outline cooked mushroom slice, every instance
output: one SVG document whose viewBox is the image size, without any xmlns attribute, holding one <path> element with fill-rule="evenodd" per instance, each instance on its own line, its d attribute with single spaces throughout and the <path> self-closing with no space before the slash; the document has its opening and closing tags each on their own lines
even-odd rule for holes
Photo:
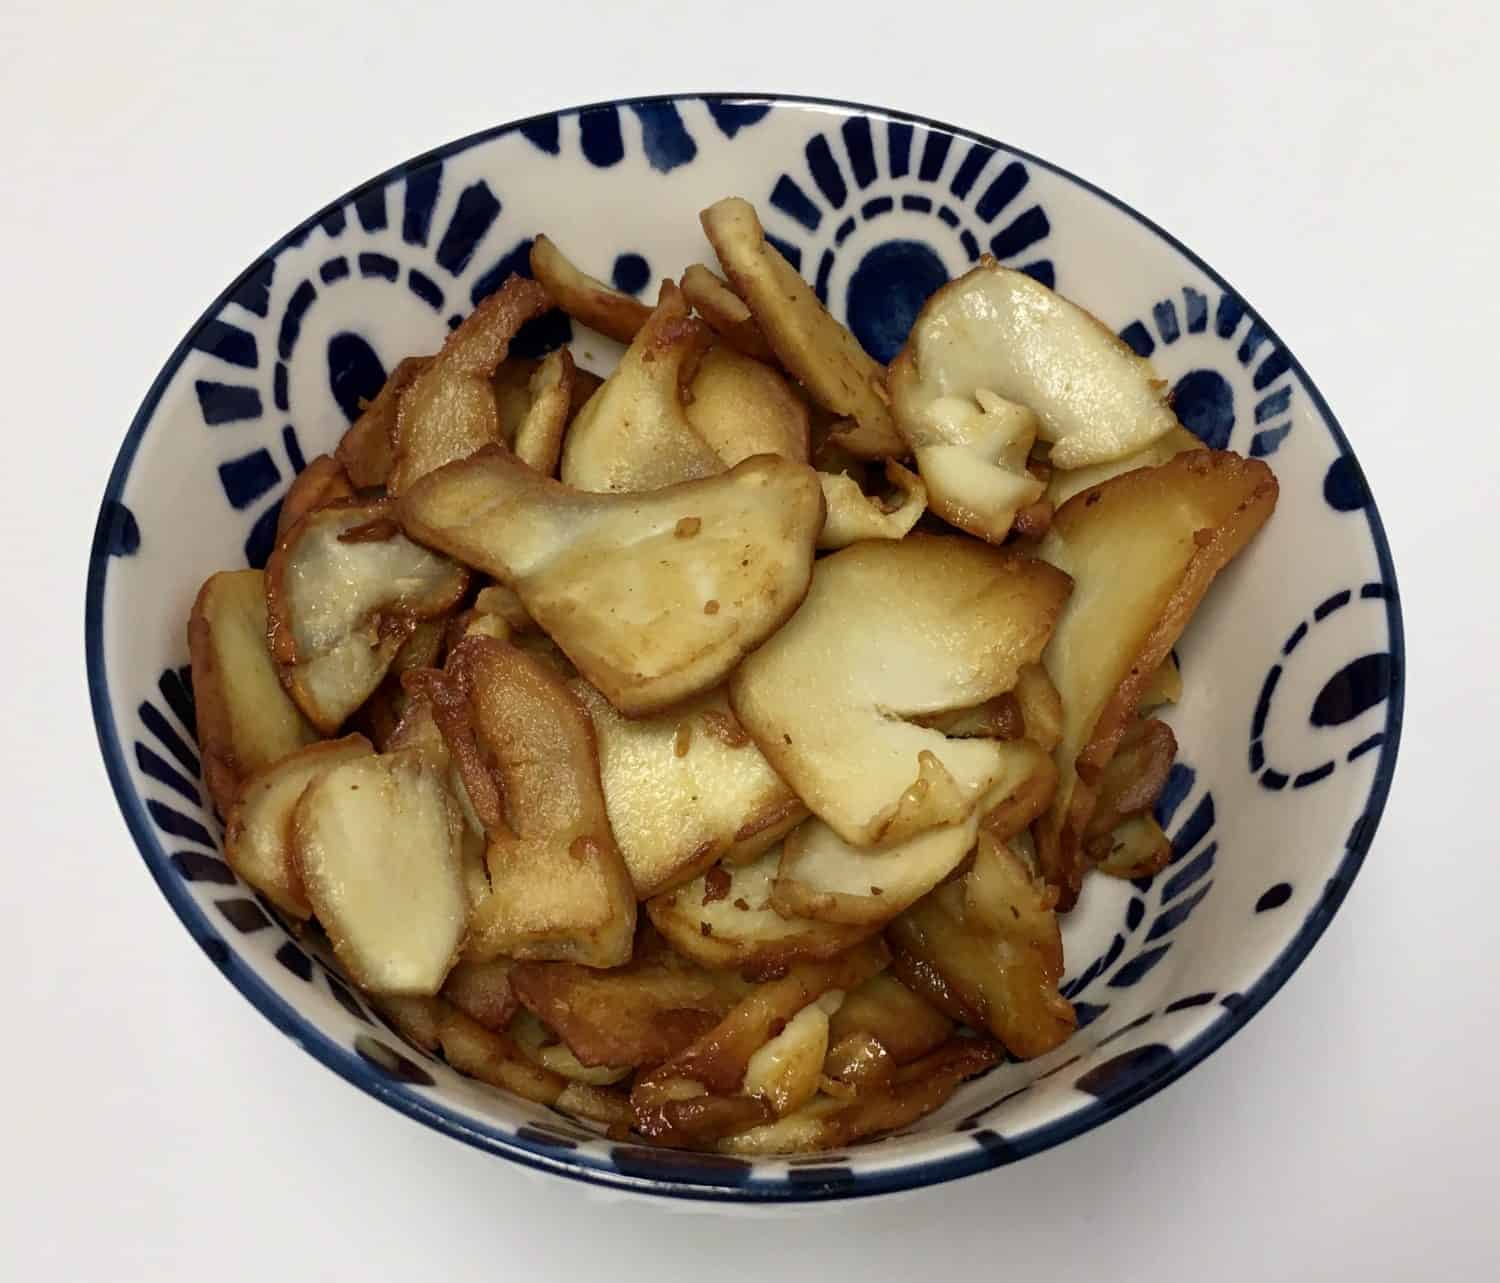
<svg viewBox="0 0 1500 1283">
<path fill-rule="evenodd" d="M 773 362 L 775 357 L 744 301 L 718 276 L 703 264 L 693 264 L 686 269 L 680 281 L 680 288 L 690 304 L 724 342 L 745 355 L 764 362 Z"/>
<path fill-rule="evenodd" d="M 478 813 L 490 831 L 486 856 L 492 892 L 474 909 L 467 958 L 482 962 L 503 955 L 518 959 L 574 961 L 596 967 L 617 966 L 629 959 L 636 915 L 634 891 L 610 830 L 601 789 L 594 735 L 587 713 L 553 670 L 520 650 L 488 638 L 470 637 L 461 642 L 448 664 L 455 682 L 462 691 L 478 755 L 466 754 L 455 744 L 441 704 L 434 709 Z M 471 780 L 490 763 L 502 816 L 490 816 Z"/>
<path fill-rule="evenodd" d="M 278 542 L 296 522 L 313 510 L 328 504 L 354 498 L 355 492 L 342 464 L 332 456 L 320 455 L 311 460 L 293 481 L 282 501 L 277 521 L 276 536 Z"/>
<path fill-rule="evenodd" d="M 460 566 L 408 540 L 396 525 L 394 502 L 382 499 L 371 503 L 334 505 L 311 512 L 280 541 L 266 568 L 269 646 L 286 688 L 311 721 L 326 734 L 333 734 L 378 686 L 419 621 L 440 615 L 454 606 L 467 587 L 468 573 Z"/>
<path fill-rule="evenodd" d="M 621 715 L 588 683 L 579 678 L 569 685 L 589 710 L 597 740 L 602 784 L 611 827 L 640 900 L 692 879 L 724 856 L 745 857 L 765 850 L 808 813 L 734 718 L 722 687 L 661 714 L 631 719 Z"/>
<path fill-rule="evenodd" d="M 643 492 L 720 473 L 724 464 L 690 423 L 684 404 L 684 390 L 711 336 L 704 325 L 691 317 L 681 293 L 669 282 L 663 285 L 661 300 L 614 371 L 573 420 L 563 447 L 560 476 L 567 485 L 589 492 Z"/>
<path fill-rule="evenodd" d="M 1026 729 L 1020 703 L 1014 691 L 1008 691 L 977 706 L 913 718 L 917 724 L 933 728 L 951 738 L 987 738 L 1003 740 L 1014 740 L 1026 737 Z M 1027 668 L 1040 667 L 1028 664 Z"/>
<path fill-rule="evenodd" d="M 684 410 L 690 426 L 728 468 L 755 454 L 774 454 L 798 462 L 808 461 L 809 416 L 806 403 L 778 372 L 761 362 L 721 345 L 708 348 L 692 377 Z"/>
<path fill-rule="evenodd" d="M 1089 466 L 1069 470 L 1053 467 L 1047 480 L 1046 499 L 1056 508 L 1082 491 L 1130 471 L 1162 464 L 1184 452 L 1204 448 L 1203 444 L 1195 435 L 1179 424 L 1175 424 L 1166 433 L 1135 453 Z"/>
<path fill-rule="evenodd" d="M 1117 459 L 1141 450 L 1178 425 L 1168 403 L 1166 385 L 1149 365 L 1095 318 L 1024 273 L 999 266 L 992 258 L 940 289 L 924 304 L 896 366 L 907 371 L 892 388 L 902 387 L 900 417 L 904 424 L 945 416 L 938 403 L 975 400 L 981 391 L 1028 408 L 1036 414 L 1038 435 L 1052 444 L 1050 462 L 1055 469 L 1073 469 Z"/>
<path fill-rule="evenodd" d="M 1050 753 L 1055 749 L 1062 736 L 1063 712 L 1061 696 L 1042 663 L 1024 665 L 1018 673 L 1014 692 L 1021 712 L 1025 736 Z"/>
<path fill-rule="evenodd" d="M 828 1052 L 823 1067 L 824 1076 L 854 1089 L 888 1078 L 894 1069 L 931 1052 L 953 1035 L 954 1023 L 886 971 L 873 976 L 847 995 L 830 1020 Z"/>
<path fill-rule="evenodd" d="M 795 269 L 769 244 L 753 207 L 741 198 L 723 199 L 701 213 L 701 223 L 737 295 L 743 300 L 780 364 L 797 379 L 820 406 L 852 423 L 837 435 L 848 450 L 862 457 L 891 457 L 906 454 L 906 448 L 895 428 L 885 395 L 884 370 L 865 352 L 856 338 L 830 315 Z"/>
<path fill-rule="evenodd" d="M 1127 728 L 1115 753 L 1100 774 L 1096 785 L 1097 801 L 1084 833 L 1085 844 L 1105 837 L 1125 820 L 1148 811 L 1153 807 L 1166 784 L 1178 747 L 1171 727 L 1156 719 L 1137 720 Z"/>
<path fill-rule="evenodd" d="M 554 304 L 580 323 L 622 343 L 630 344 L 646 322 L 651 310 L 632 297 L 581 271 L 543 234 L 534 239 L 530 254 L 530 265 L 533 276 L 546 290 Z"/>
<path fill-rule="evenodd" d="M 811 579 L 813 546 L 824 516 L 821 491 L 811 468 L 770 456 L 758 456 L 717 477 L 638 495 L 587 495 L 540 476 L 497 447 L 426 478 L 401 501 L 401 518 L 413 536 L 503 580 L 519 594 L 528 613 L 618 710 L 633 716 L 654 712 L 715 686 L 798 607 Z"/>
<path fill-rule="evenodd" d="M 437 1054 L 441 1050 L 439 1033 L 445 1005 L 440 999 L 428 996 L 400 995 L 367 995 L 378 1013 L 409 1043 L 431 1054 Z"/>
<path fill-rule="evenodd" d="M 500 416 L 490 377 L 505 358 L 510 342 L 524 323 L 547 310 L 547 293 L 535 282 L 513 275 L 501 289 L 481 302 L 464 322 L 450 334 L 440 352 L 418 373 L 400 397 L 392 437 L 393 465 L 387 485 L 392 496 L 410 488 L 419 478 L 453 460 L 465 458 L 485 445 L 502 439 Z"/>
<path fill-rule="evenodd" d="M 520 1010 L 506 1031 L 524 1053 L 542 1067 L 571 1081 L 602 1087 L 616 1083 L 629 1076 L 632 1071 L 631 1066 L 584 1066 L 553 1030 L 528 1010 Z"/>
<path fill-rule="evenodd" d="M 537 628 L 526 611 L 518 595 L 511 589 L 499 584 L 491 584 L 481 589 L 475 598 L 475 609 L 499 616 L 513 633 L 536 632 Z"/>
<path fill-rule="evenodd" d="M 1163 660 L 1142 690 L 1136 711 L 1143 716 L 1153 710 L 1167 704 L 1174 704 L 1180 701 L 1182 694 L 1182 677 L 1175 654 L 1169 653 Z"/>
<path fill-rule="evenodd" d="M 444 1002 L 439 1009 L 438 1035 L 443 1056 L 455 1070 L 488 1084 L 575 1117 L 592 1120 L 622 1131 L 630 1126 L 634 1115 L 625 1093 L 588 1084 L 572 1082 L 535 1061 L 506 1033 L 489 1029 Z"/>
<path fill-rule="evenodd" d="M 259 569 L 216 573 L 203 584 L 190 613 L 187 632 L 196 710 L 196 729 L 206 787 L 220 816 L 228 815 L 244 780 L 319 737 L 282 686 L 268 648 L 265 577 Z"/>
<path fill-rule="evenodd" d="M 1014 686 L 1019 666 L 1037 660 L 1069 591 L 1068 579 L 1036 559 L 963 539 L 913 535 L 901 540 L 861 542 L 819 561 L 807 599 L 792 619 L 743 663 L 730 682 L 731 704 L 775 769 L 812 810 L 848 843 L 892 845 L 932 827 L 963 821 L 1014 760 L 1008 746 L 985 740 L 954 740 L 905 719 L 980 703 Z"/>
<path fill-rule="evenodd" d="M 505 1031 L 520 1004 L 509 979 L 516 964 L 506 958 L 483 963 L 460 961 L 454 966 L 443 986 L 441 996 L 476 1022 L 493 1031 Z"/>
<path fill-rule="evenodd" d="M 1000 1057 L 992 1043 L 966 1037 L 955 1038 L 923 1057 L 893 1071 L 887 1079 L 845 1098 L 821 1094 L 785 1117 L 719 1139 L 715 1148 L 724 1153 L 755 1155 L 803 1153 L 844 1148 L 858 1141 L 905 1127 L 941 1106 L 967 1080 L 994 1066 Z"/>
<path fill-rule="evenodd" d="M 396 366 L 373 401 L 369 402 L 340 440 L 334 455 L 344 468 L 351 483 L 357 488 L 384 487 L 388 481 L 393 464 L 392 447 L 398 405 L 402 393 L 430 363 L 432 357 L 407 357 Z"/>
<path fill-rule="evenodd" d="M 224 851 L 227 862 L 243 880 L 266 895 L 280 910 L 303 920 L 313 915 L 293 858 L 290 827 L 293 809 L 309 784 L 326 770 L 374 752 L 370 742 L 358 734 L 338 740 L 313 744 L 279 760 L 247 780 L 226 825 Z"/>
<path fill-rule="evenodd" d="M 1074 497 L 1060 509 L 1038 553 L 1073 577 L 1078 586 L 1058 625 L 1043 661 L 1061 696 L 1065 719 L 1056 751 L 1061 780 L 1051 810 L 1037 830 L 1040 863 L 1046 877 L 1061 893 L 1060 907 L 1069 909 L 1076 898 L 1083 871 L 1082 837 L 1096 802 L 1098 776 L 1110 760 L 1141 699 L 1142 690 L 1174 646 L 1215 576 L 1248 542 L 1268 518 L 1277 501 L 1277 481 L 1265 463 L 1220 451 L 1197 450 L 1179 454 L 1163 466 L 1126 473 Z"/>
<path fill-rule="evenodd" d="M 495 369 L 488 380 L 495 399 L 501 442 L 513 449 L 520 428 L 532 405 L 531 381 L 541 366 L 541 360 L 509 354 Z"/>
<path fill-rule="evenodd" d="M 812 819 L 787 836 L 771 901 L 777 912 L 833 923 L 876 928 L 898 915 L 945 879 L 973 849 L 984 817 L 999 809 L 1005 816 L 1004 827 L 1012 832 L 1024 827 L 1045 810 L 1056 781 L 1057 770 L 1045 752 L 1027 740 L 993 744 L 1000 765 L 982 802 L 960 821 L 932 828 L 897 843 L 881 847 L 857 847 L 846 842 L 828 825 Z M 994 831 L 986 817 L 985 829 Z"/>
<path fill-rule="evenodd" d="M 781 973 L 791 962 L 826 959 L 841 953 L 868 936 L 876 928 L 847 926 L 782 914 L 772 907 L 773 884 L 781 856 L 781 847 L 773 847 L 753 861 L 739 865 L 719 864 L 689 883 L 651 899 L 645 906 L 652 923 L 677 953 L 707 967 L 731 969 L 743 974 L 766 977 Z"/>
<path fill-rule="evenodd" d="M 1123 819 L 1098 845 L 1090 843 L 1090 855 L 1094 862 L 1093 867 L 1110 876 L 1130 880 L 1154 876 L 1170 864 L 1173 852 L 1170 841 L 1150 811 Z"/>
<path fill-rule="evenodd" d="M 436 994 L 458 956 L 470 909 L 462 871 L 463 816 L 439 769 L 419 750 L 359 757 L 320 774 L 308 786 L 293 810 L 291 832 L 296 864 L 311 907 L 330 938 L 337 959 L 361 987 L 375 994 Z"/>
<path fill-rule="evenodd" d="M 1037 416 L 1029 409 L 1005 400 L 982 386 L 967 394 L 946 392 L 945 371 L 926 367 L 941 363 L 947 352 L 941 346 L 926 354 L 919 374 L 917 350 L 909 343 L 890 368 L 889 380 L 893 411 L 900 434 L 912 449 L 933 512 L 951 524 L 992 543 L 1004 542 L 1020 512 L 1043 497 L 1044 485 L 1028 471 L 1027 461 L 1038 430 Z"/>
<path fill-rule="evenodd" d="M 714 1027 L 668 1061 L 638 1078 L 631 1095 L 638 1130 L 648 1137 L 670 1145 L 699 1145 L 770 1119 L 771 1107 L 763 1100 L 742 1093 L 751 1060 L 802 1009 L 833 989 L 848 991 L 885 967 L 891 954 L 882 941 L 864 943 L 830 961 L 797 963 L 783 978 L 755 986 Z"/>
<path fill-rule="evenodd" d="M 840 1008 L 845 996 L 844 991 L 835 989 L 826 992 L 803 1008 L 786 1023 L 785 1027 L 752 1055 L 746 1068 L 742 1093 L 765 1102 L 775 1117 L 782 1117 L 805 1104 L 817 1093 L 829 1044 L 830 1017 Z"/>
<path fill-rule="evenodd" d="M 1055 910 L 1056 892 L 1042 882 L 1014 852 L 983 833 L 973 867 L 962 879 L 943 885 L 896 920 L 887 933 L 898 955 L 892 970 L 909 987 L 953 1019 L 979 1029 L 988 1029 L 1015 1058 L 1029 1059 L 1047 1052 L 1069 1038 L 1077 1024 L 1073 1008 L 1057 989 L 1063 973 L 1061 934 Z"/>
<path fill-rule="evenodd" d="M 839 549 L 864 539 L 902 539 L 919 520 L 927 504 L 927 489 L 919 478 L 894 460 L 885 460 L 884 473 L 893 497 L 889 502 L 866 495 L 856 480 L 847 474 L 819 472 L 818 478 L 823 490 L 827 514 L 817 545 L 822 550 Z"/>
<path fill-rule="evenodd" d="M 623 967 L 603 972 L 568 963 L 517 963 L 510 976 L 519 1000 L 558 1033 L 582 1065 L 591 1066 L 618 1065 L 653 1066 L 668 1060 L 715 1026 L 745 992 L 745 985 L 728 973 L 712 973 L 674 954 L 649 932 L 644 932 L 633 959 Z"/>
<path fill-rule="evenodd" d="M 573 404 L 575 368 L 571 355 L 565 347 L 550 353 L 541 363 L 529 383 L 530 406 L 516 431 L 514 449 L 520 459 L 544 475 L 551 476 L 557 469 L 564 433 L 568 424 Z"/>
</svg>

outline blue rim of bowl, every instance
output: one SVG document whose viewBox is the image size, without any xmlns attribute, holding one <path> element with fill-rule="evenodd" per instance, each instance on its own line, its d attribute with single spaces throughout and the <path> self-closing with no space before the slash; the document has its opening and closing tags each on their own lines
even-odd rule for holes
<svg viewBox="0 0 1500 1283">
<path fill-rule="evenodd" d="M 689 1155 L 664 1158 L 657 1174 L 638 1148 L 628 1173 L 608 1160 L 491 1130 L 400 1087 L 355 1053 L 321 1033 L 236 956 L 172 870 L 128 773 L 109 697 L 103 653 L 103 612 L 111 513 L 160 398 L 192 346 L 193 337 L 265 260 L 274 259 L 336 208 L 411 171 L 547 118 L 605 108 L 690 100 L 852 112 L 922 126 L 991 146 L 1052 172 L 1106 201 L 1172 246 L 1221 288 L 1244 298 L 1212 267 L 1169 232 L 1106 190 L 1036 155 L 973 131 L 919 115 L 862 103 L 789 94 L 684 92 L 608 100 L 538 114 L 474 133 L 414 157 L 360 184 L 284 234 L 217 297 L 188 331 L 153 382 L 129 427 L 107 482 L 88 564 L 85 612 L 86 671 L 96 728 L 107 772 L 125 821 L 154 879 L 189 932 L 229 981 L 278 1029 L 355 1086 L 426 1126 L 529 1167 L 608 1188 L 697 1200 L 762 1203 L 845 1199 L 921 1188 L 1008 1164 L 1062 1143 L 1122 1115 L 1185 1074 L 1246 1025 L 1291 976 L 1328 926 L 1363 863 L 1384 808 L 1394 773 L 1403 719 L 1405 660 L 1404 632 L 1392 553 L 1371 491 L 1364 507 L 1383 580 L 1391 589 L 1385 601 L 1393 666 L 1385 733 L 1370 794 L 1341 859 L 1322 896 L 1287 946 L 1233 1007 L 1127 1090 L 1021 1134 L 944 1158 L 919 1160 L 863 1173 L 840 1166 L 826 1180 L 816 1167 L 767 1180 L 734 1181 L 708 1157 L 694 1173 Z M 1322 394 L 1284 342 L 1248 303 L 1246 308 L 1284 352 L 1343 454 L 1359 467 L 1345 434 Z"/>
</svg>

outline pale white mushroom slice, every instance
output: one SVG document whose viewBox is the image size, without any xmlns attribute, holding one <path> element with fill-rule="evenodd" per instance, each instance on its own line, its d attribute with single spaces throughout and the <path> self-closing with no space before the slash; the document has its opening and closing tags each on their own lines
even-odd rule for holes
<svg viewBox="0 0 1500 1283">
<path fill-rule="evenodd" d="M 400 494 L 419 478 L 450 461 L 466 457 L 486 444 L 502 440 L 501 416 L 490 378 L 506 358 L 511 340 L 525 322 L 543 313 L 548 305 L 547 295 L 539 283 L 514 275 L 495 293 L 483 300 L 446 340 L 442 349 L 423 366 L 400 394 L 392 434 L 392 465 L 387 484 L 390 495 Z"/>
<path fill-rule="evenodd" d="M 225 859 L 240 877 L 261 892 L 286 913 L 302 920 L 313 914 L 296 867 L 291 844 L 291 816 L 296 805 L 309 783 L 331 768 L 373 753 L 373 747 L 363 735 L 351 735 L 339 740 L 312 744 L 278 761 L 247 780 L 228 819 L 225 834 Z"/>
<path fill-rule="evenodd" d="M 946 399 L 973 400 L 981 390 L 1028 408 L 1036 415 L 1038 435 L 1052 444 L 1050 462 L 1054 468 L 1074 469 L 1134 454 L 1177 426 L 1164 383 L 1150 365 L 1084 309 L 1061 297 L 1028 275 L 987 261 L 937 291 L 922 308 L 896 366 L 906 366 L 900 413 L 902 423 L 915 423 L 935 414 L 934 403 Z"/>
<path fill-rule="evenodd" d="M 877 927 L 897 916 L 945 879 L 974 848 L 982 822 L 992 830 L 991 815 L 1007 834 L 1024 827 L 1044 811 L 1056 782 L 1056 770 L 1047 754 L 1028 740 L 995 743 L 1001 767 L 982 802 L 964 818 L 888 846 L 860 847 L 849 844 L 825 823 L 811 819 L 786 837 L 771 903 L 780 913 L 851 926 Z"/>
<path fill-rule="evenodd" d="M 794 1015 L 782 1031 L 758 1049 L 749 1060 L 741 1090 L 744 1094 L 763 1100 L 776 1118 L 783 1117 L 811 1100 L 818 1090 L 829 1043 L 830 1017 L 838 1011 L 845 997 L 844 990 L 834 989 L 823 994 Z"/>
<path fill-rule="evenodd" d="M 652 898 L 645 905 L 652 922 L 675 952 L 706 967 L 732 970 L 749 975 L 775 975 L 796 961 L 828 959 L 866 938 L 874 928 L 853 927 L 781 913 L 772 904 L 773 885 L 783 855 L 776 845 L 754 860 L 743 864 L 720 864 L 686 884 Z"/>
<path fill-rule="evenodd" d="M 1020 667 L 1039 658 L 1069 591 L 1069 579 L 1037 559 L 964 539 L 913 535 L 901 540 L 860 542 L 819 561 L 808 596 L 794 617 L 741 665 L 730 682 L 730 702 L 773 766 L 816 815 L 853 846 L 892 845 L 932 827 L 961 822 L 1006 772 L 1010 749 L 983 739 L 956 740 L 906 719 L 980 703 L 1013 687 Z"/>
<path fill-rule="evenodd" d="M 1075 495 L 1124 473 L 1141 468 L 1159 466 L 1183 452 L 1204 448 L 1203 443 L 1179 423 L 1141 450 L 1125 456 L 1089 466 L 1070 470 L 1053 468 L 1047 481 L 1045 499 L 1056 507 L 1060 507 Z"/>
<path fill-rule="evenodd" d="M 664 283 L 660 300 L 611 375 L 582 408 L 568 429 L 562 452 L 560 475 L 563 483 L 582 491 L 612 493 L 646 491 L 718 474 L 724 467 L 719 457 L 690 424 L 684 402 L 684 391 L 711 336 L 705 325 L 690 316 L 685 300 L 674 284 Z"/>
<path fill-rule="evenodd" d="M 821 490 L 812 468 L 772 456 L 757 456 L 716 477 L 631 496 L 585 494 L 540 476 L 504 450 L 494 447 L 428 477 L 401 499 L 401 519 L 412 536 L 486 572 L 516 590 L 529 614 L 616 708 L 632 717 L 653 712 L 719 685 L 745 654 L 761 644 L 797 609 L 811 579 L 814 544 L 824 516 Z"/>
<path fill-rule="evenodd" d="M 1038 553 L 1071 575 L 1077 585 L 1043 659 L 1062 700 L 1063 719 L 1056 757 L 1061 779 L 1051 808 L 1037 830 L 1039 860 L 1046 878 L 1060 891 L 1062 909 L 1072 907 L 1085 865 L 1082 840 L 1097 798 L 1097 783 L 1134 716 L 1146 686 L 1171 651 L 1218 572 L 1244 548 L 1274 510 L 1278 493 L 1276 478 L 1263 462 L 1220 451 L 1192 450 L 1154 468 L 1130 471 L 1075 496 L 1059 509 Z"/>
<path fill-rule="evenodd" d="M 579 678 L 569 685 L 590 713 L 597 742 L 600 774 L 610 825 L 640 900 L 692 879 L 722 858 L 747 858 L 767 849 L 807 814 L 805 807 L 774 771 L 750 736 L 737 724 L 722 687 L 658 715 L 625 718 L 591 685 Z"/>
<path fill-rule="evenodd" d="M 894 424 L 887 401 L 884 369 L 866 353 L 852 333 L 831 316 L 812 289 L 778 251 L 768 243 L 753 206 L 739 197 L 723 199 L 702 212 L 699 219 L 736 294 L 744 301 L 777 360 L 821 407 L 851 423 L 835 435 L 848 451 L 862 457 L 892 457 L 907 452 Z"/>
<path fill-rule="evenodd" d="M 187 635 L 193 682 L 196 729 L 205 783 L 218 814 L 227 817 L 246 778 L 318 739 L 318 733 L 283 687 L 267 643 L 267 603 L 265 577 L 259 569 L 215 573 L 203 584 L 190 612 Z"/>
<path fill-rule="evenodd" d="M 556 306 L 582 324 L 622 343 L 630 344 L 646 322 L 651 310 L 635 299 L 577 268 L 548 237 L 539 234 L 532 243 L 529 258 L 532 273 Z"/>
<path fill-rule="evenodd" d="M 337 958 L 357 984 L 375 994 L 435 995 L 460 952 L 469 914 L 469 900 L 462 873 L 463 816 L 446 786 L 444 774 L 419 750 L 361 757 L 324 772 L 310 783 L 292 813 L 292 839 L 297 868 L 311 906 L 328 935 Z"/>
<path fill-rule="evenodd" d="M 287 690 L 310 720 L 326 734 L 333 734 L 378 686 L 419 621 L 441 615 L 455 605 L 468 585 L 465 568 L 409 540 L 396 524 L 394 501 L 380 500 L 368 503 L 336 504 L 313 511 L 282 537 L 266 568 L 268 642 Z"/>
<path fill-rule="evenodd" d="M 818 541 L 819 550 L 834 550 L 868 539 L 901 539 L 913 528 L 927 506 L 928 494 L 922 480 L 894 460 L 885 460 L 884 472 L 893 496 L 889 502 L 866 495 L 856 480 L 845 473 L 818 472 L 818 479 L 823 491 L 827 513 Z"/>
</svg>

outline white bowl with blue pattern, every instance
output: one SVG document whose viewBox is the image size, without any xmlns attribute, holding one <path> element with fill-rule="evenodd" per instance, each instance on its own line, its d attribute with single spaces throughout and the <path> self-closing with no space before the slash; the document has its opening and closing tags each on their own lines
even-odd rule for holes
<svg viewBox="0 0 1500 1283">
<path fill-rule="evenodd" d="M 602 1185 L 684 1198 L 756 1203 L 849 1197 L 923 1186 L 1014 1161 L 1075 1136 L 1128 1109 L 1186 1072 L 1250 1019 L 1305 957 L 1340 904 L 1368 848 L 1392 778 L 1402 712 L 1402 629 L 1391 555 L 1360 467 L 1323 397 L 1274 332 L 1214 270 L 1149 220 L 1082 180 L 1010 146 L 934 122 L 858 105 L 753 95 L 692 95 L 609 103 L 531 118 L 459 141 L 392 169 L 320 211 L 270 248 L 221 294 L 168 360 L 126 435 L 102 505 L 86 586 L 87 671 L 103 756 L 128 826 L 154 878 L 207 957 L 281 1030 L 355 1085 L 428 1125 L 524 1165 Z M 986 252 L 1043 280 L 1101 317 L 1173 384 L 1179 417 L 1209 444 L 1267 458 L 1281 482 L 1280 506 L 1267 528 L 1218 582 L 1179 648 L 1186 693 L 1169 715 L 1182 749 L 1158 812 L 1175 848 L 1171 867 L 1139 884 L 1094 877 L 1065 925 L 1069 996 L 1079 1012 L 1079 1033 L 1046 1058 L 995 1068 L 907 1132 L 837 1154 L 758 1160 L 684 1154 L 613 1142 L 576 1122 L 461 1077 L 400 1040 L 225 864 L 196 756 L 184 620 L 200 582 L 218 568 L 264 563 L 284 490 L 306 459 L 329 448 L 398 358 L 432 350 L 472 304 L 525 264 L 531 237 L 546 230 L 588 270 L 642 297 L 708 253 L 695 214 L 726 193 L 750 198 L 776 242 L 879 360 L 893 356 L 925 295 Z M 555 315 L 532 325 L 522 347 L 571 342 L 583 363 L 600 369 L 617 348 Z"/>
</svg>

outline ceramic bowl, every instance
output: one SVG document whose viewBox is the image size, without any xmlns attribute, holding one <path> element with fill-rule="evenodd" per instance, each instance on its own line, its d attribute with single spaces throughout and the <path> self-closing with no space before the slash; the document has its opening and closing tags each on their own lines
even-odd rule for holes
<svg viewBox="0 0 1500 1283">
<path fill-rule="evenodd" d="M 129 829 L 163 893 L 216 968 L 281 1030 L 350 1082 L 423 1123 L 521 1164 L 597 1184 L 686 1198 L 755 1202 L 849 1197 L 926 1185 L 1012 1162 L 1088 1131 L 1182 1076 L 1251 1018 L 1307 955 L 1341 902 L 1367 851 L 1391 781 L 1401 719 L 1402 633 L 1393 564 L 1373 501 L 1347 439 L 1303 367 L 1236 289 L 1167 232 L 1089 183 L 1018 149 L 951 126 L 865 106 L 752 95 L 692 95 L 614 102 L 530 118 L 452 143 L 390 170 L 312 215 L 248 266 L 174 350 L 128 429 L 102 503 L 87 582 L 87 670 L 102 752 Z M 285 488 L 307 459 L 328 449 L 399 357 L 433 350 L 476 301 L 526 265 L 530 238 L 545 229 L 589 271 L 641 297 L 707 254 L 696 211 L 731 192 L 751 198 L 780 249 L 879 360 L 892 358 L 925 296 L 988 252 L 1089 307 L 1171 382 L 1180 419 L 1207 443 L 1267 459 L 1281 481 L 1280 505 L 1269 526 L 1217 583 L 1179 648 L 1186 694 L 1169 716 L 1182 748 L 1158 811 L 1174 847 L 1171 867 L 1138 884 L 1094 877 L 1066 925 L 1067 993 L 1078 1010 L 1078 1034 L 1042 1060 L 1000 1065 L 908 1131 L 846 1152 L 757 1161 L 669 1152 L 607 1139 L 586 1126 L 468 1080 L 405 1043 L 226 866 L 200 777 L 184 622 L 197 587 L 212 570 L 265 562 Z M 529 351 L 569 341 L 583 364 L 604 369 L 617 349 L 556 313 L 526 332 Z"/>
</svg>

